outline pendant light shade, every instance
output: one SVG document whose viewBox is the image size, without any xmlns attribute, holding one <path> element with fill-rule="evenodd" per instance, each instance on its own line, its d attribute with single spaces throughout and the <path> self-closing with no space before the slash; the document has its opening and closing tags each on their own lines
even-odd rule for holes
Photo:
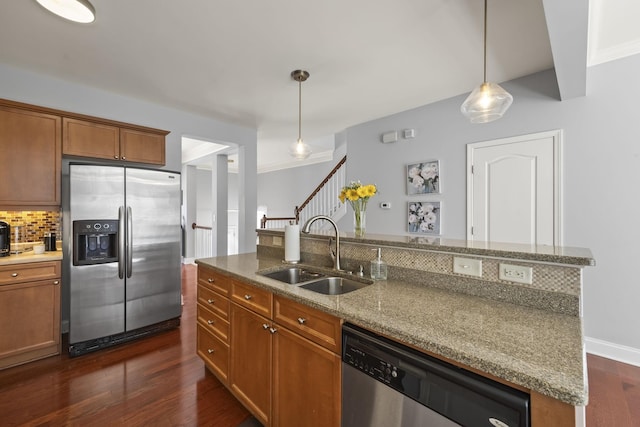
<svg viewBox="0 0 640 427">
<path fill-rule="evenodd" d="M 41 6 L 53 13 L 61 17 L 74 22 L 83 23 L 92 23 L 95 19 L 95 11 L 89 0 L 36 0 Z"/>
<path fill-rule="evenodd" d="M 301 160 L 307 159 L 311 155 L 312 151 L 309 145 L 304 142 L 301 135 L 301 106 L 302 102 L 301 97 L 301 83 L 307 80 L 309 76 L 309 72 L 302 70 L 296 70 L 292 71 L 291 75 L 294 80 L 298 81 L 299 85 L 299 124 L 298 141 L 291 145 L 290 151 L 290 155 L 295 158 Z"/>
<path fill-rule="evenodd" d="M 487 0 L 484 1 L 484 74 L 483 83 L 478 87 L 474 89 L 461 106 L 461 112 L 469 119 L 471 123 L 487 123 L 501 118 L 513 102 L 513 96 L 496 83 L 487 82 L 486 74 L 487 64 Z"/>
</svg>

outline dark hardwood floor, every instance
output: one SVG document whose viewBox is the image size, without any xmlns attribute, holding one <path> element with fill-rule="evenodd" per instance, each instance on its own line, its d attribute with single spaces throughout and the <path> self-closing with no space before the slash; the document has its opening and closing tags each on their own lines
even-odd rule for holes
<svg viewBox="0 0 640 427">
<path fill-rule="evenodd" d="M 63 355 L 0 371 L 0 426 L 201 426 L 236 427 L 250 418 L 248 413 L 204 366 L 195 353 L 196 267 L 186 264 L 183 268 L 184 309 L 180 328 L 138 341 L 70 359 L 63 350 Z M 588 370 L 590 389 L 590 403 L 587 409 L 587 427 L 640 427 L 640 368 L 588 354 Z"/>
<path fill-rule="evenodd" d="M 236 427 L 250 415 L 215 377 L 205 369 L 203 363 L 196 355 L 195 311 L 196 303 L 196 266 L 188 265 L 183 267 L 182 276 L 184 303 L 181 326 L 176 329 L 134 342 L 70 359 L 63 345 L 63 355 L 0 371 L 0 426 L 33 426 L 201 426 Z"/>
<path fill-rule="evenodd" d="M 589 404 L 586 410 L 586 427 L 640 427 L 640 367 L 629 365 L 594 355 L 588 354 L 587 357 L 589 388 Z"/>
</svg>

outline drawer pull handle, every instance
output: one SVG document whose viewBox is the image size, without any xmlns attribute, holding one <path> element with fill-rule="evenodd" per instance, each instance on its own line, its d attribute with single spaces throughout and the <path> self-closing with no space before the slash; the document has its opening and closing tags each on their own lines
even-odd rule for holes
<svg viewBox="0 0 640 427">
<path fill-rule="evenodd" d="M 213 283 L 215 280 L 212 278 L 208 278 L 208 283 Z"/>
<path fill-rule="evenodd" d="M 213 349 L 209 349 L 206 351 L 210 354 L 212 354 L 216 351 Z"/>
<path fill-rule="evenodd" d="M 12 273 L 11 276 L 15 278 L 16 277 L 18 277 L 18 273 Z"/>
<path fill-rule="evenodd" d="M 270 328 L 269 331 L 271 334 L 275 334 L 277 331 L 277 329 L 275 328 Z"/>
<path fill-rule="evenodd" d="M 245 300 L 251 300 L 252 298 L 252 296 L 248 294 L 245 294 L 244 296 Z"/>
<path fill-rule="evenodd" d="M 301 317 L 298 317 L 297 320 L 300 325 L 303 325 L 306 321 L 306 319 Z"/>
<path fill-rule="evenodd" d="M 263 329 L 269 329 L 269 325 L 265 323 L 265 324 L 262 325 Z"/>
<path fill-rule="evenodd" d="M 214 320 L 209 320 L 206 322 L 210 325 L 213 325 L 214 324 Z"/>
<path fill-rule="evenodd" d="M 58 285 L 59 283 L 58 279 L 57 281 L 56 279 L 53 283 L 54 285 Z"/>
<path fill-rule="evenodd" d="M 212 299 L 208 299 L 207 301 L 209 304 L 213 304 L 216 302 Z"/>
<path fill-rule="evenodd" d="M 116 155 L 114 155 L 114 159 L 116 159 L 117 161 L 118 157 L 117 155 Z"/>
</svg>

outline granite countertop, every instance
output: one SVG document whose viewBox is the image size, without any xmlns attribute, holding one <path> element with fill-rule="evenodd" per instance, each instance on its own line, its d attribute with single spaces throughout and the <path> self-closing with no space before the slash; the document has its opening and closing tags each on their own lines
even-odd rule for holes
<svg viewBox="0 0 640 427">
<path fill-rule="evenodd" d="M 0 266 L 7 265 L 19 264 L 37 262 L 62 260 L 63 256 L 61 250 L 46 252 L 46 251 L 42 254 L 34 254 L 33 250 L 29 250 L 19 254 L 13 254 L 9 256 L 5 257 L 0 257 Z"/>
<path fill-rule="evenodd" d="M 379 246 L 388 245 L 398 247 L 451 253 L 503 258 L 580 266 L 595 266 L 595 260 L 590 250 L 585 248 L 544 245 L 531 245 L 511 243 L 475 241 L 452 239 L 435 236 L 416 236 L 386 235 L 367 233 L 365 237 L 357 237 L 351 232 L 340 231 L 341 242 L 349 242 Z M 315 230 L 310 234 L 305 235 L 306 238 L 320 237 L 325 238 L 334 236 L 334 230 Z M 259 234 L 284 236 L 284 229 L 258 229 Z"/>
<path fill-rule="evenodd" d="M 273 270 L 283 267 L 280 260 L 259 258 L 253 253 L 239 255 L 200 259 L 195 262 L 213 268 L 233 278 L 240 279 L 318 309 L 424 350 L 447 358 L 575 406 L 586 406 L 588 393 L 581 318 L 482 298 L 400 281 L 379 281 L 360 290 L 337 296 L 323 295 L 262 276 L 256 271 Z"/>
</svg>

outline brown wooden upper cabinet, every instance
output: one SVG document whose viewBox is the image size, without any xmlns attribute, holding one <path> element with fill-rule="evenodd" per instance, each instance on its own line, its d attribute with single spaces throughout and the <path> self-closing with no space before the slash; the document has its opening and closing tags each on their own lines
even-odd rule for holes
<svg viewBox="0 0 640 427">
<path fill-rule="evenodd" d="M 100 123 L 70 118 L 63 118 L 63 154 L 67 155 L 141 163 L 160 165 L 165 165 L 165 133 L 154 133 L 150 131 L 126 128 Z"/>
<path fill-rule="evenodd" d="M 42 207 L 54 207 L 60 205 L 61 164 L 61 116 L 15 108 L 9 105 L 0 105 L 0 146 L 2 150 L 2 165 L 0 169 L 0 209 L 28 209 L 35 206 Z"/>
</svg>

